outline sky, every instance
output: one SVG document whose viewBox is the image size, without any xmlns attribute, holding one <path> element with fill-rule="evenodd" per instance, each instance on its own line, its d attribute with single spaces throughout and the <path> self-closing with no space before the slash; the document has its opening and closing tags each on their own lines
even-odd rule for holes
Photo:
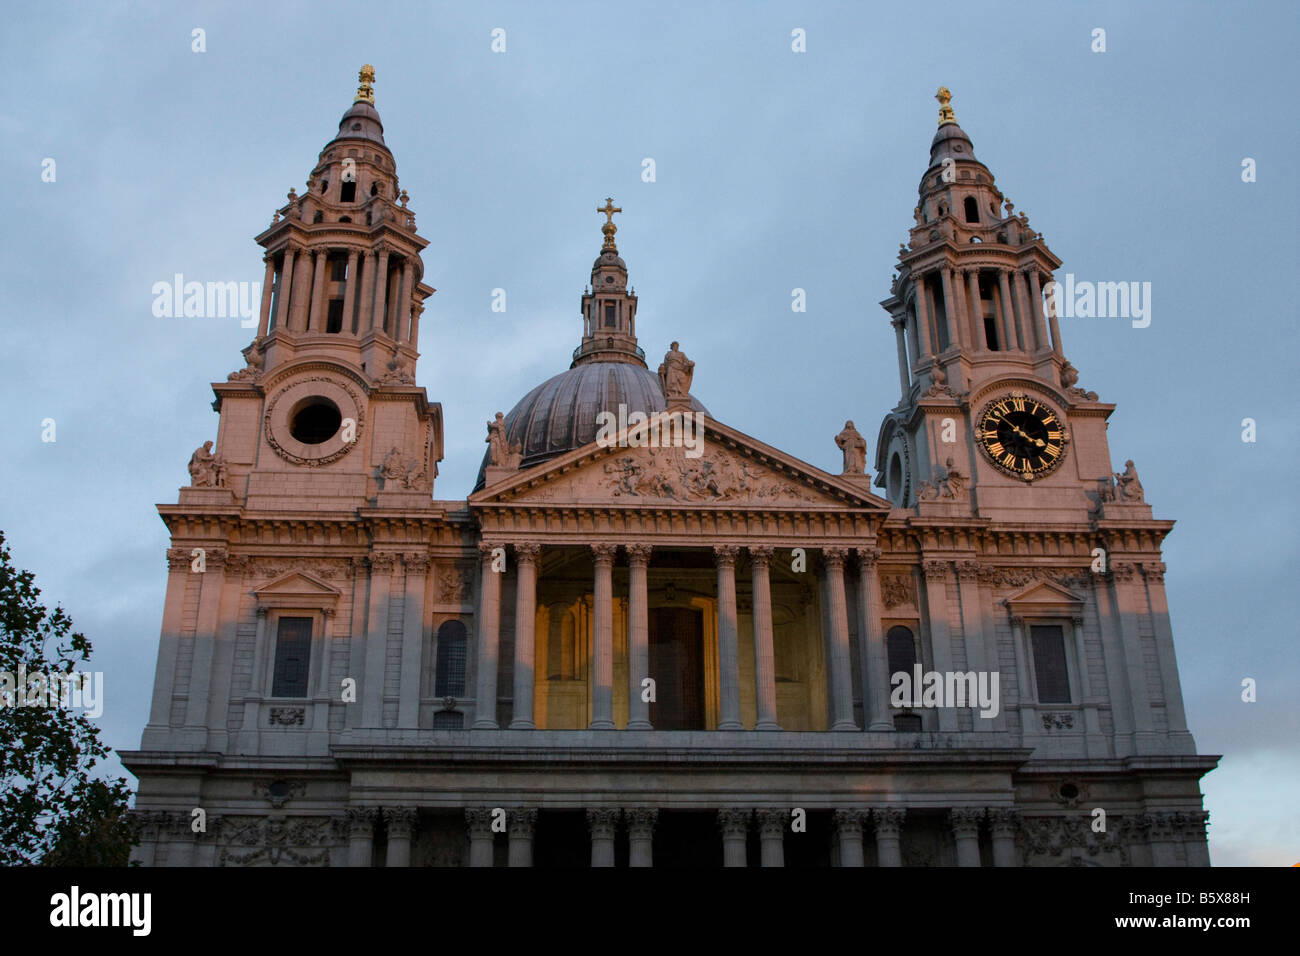
<svg viewBox="0 0 1300 956">
<path fill-rule="evenodd" d="M 936 88 L 947 85 L 958 120 L 1002 189 L 1079 280 L 1151 282 L 1151 325 L 1119 319 L 1062 318 L 1063 345 L 1084 386 L 1117 406 L 1107 431 L 1116 471 L 1132 457 L 1156 517 L 1178 521 L 1165 544 L 1166 585 L 1189 724 L 1201 753 L 1225 755 L 1203 782 L 1215 865 L 1290 865 L 1300 860 L 1300 680 L 1296 478 L 1300 432 L 1289 356 L 1296 352 L 1297 125 L 1293 103 L 1300 16 L 1294 3 L 932 3 L 925 17 L 904 3 L 376 3 L 26 4 L 9 11 L 0 45 L 13 88 L 0 107 L 0 213 L 6 226 L 0 274 L 0 520 L 16 561 L 92 640 L 109 699 L 99 725 L 112 748 L 138 748 L 150 701 L 163 603 L 167 534 L 154 505 L 175 501 L 194 448 L 217 435 L 210 384 L 239 367 L 252 333 L 236 319 L 156 318 L 152 285 L 172 279 L 261 282 L 262 250 L 251 240 L 306 177 L 352 100 L 361 63 L 376 66 L 375 102 L 423 237 L 425 281 L 436 288 L 422 320 L 417 381 L 443 406 L 447 441 L 434 496 L 461 500 L 470 492 L 484 449 L 484 421 L 563 368 L 580 337 L 579 301 L 601 241 L 597 208 L 610 195 L 620 207 L 618 244 L 639 297 L 638 337 L 651 357 L 675 339 L 696 364 L 692 390 L 718 419 L 821 468 L 839 470 L 833 437 L 850 417 L 869 440 L 899 395 L 893 331 L 882 308 L 937 120 Z M 794 288 L 805 289 L 807 312 L 791 312 Z M 492 312 L 493 289 L 506 289 L 506 312 Z M 1243 679 L 1256 680 L 1256 701 L 1242 701 Z"/>
</svg>

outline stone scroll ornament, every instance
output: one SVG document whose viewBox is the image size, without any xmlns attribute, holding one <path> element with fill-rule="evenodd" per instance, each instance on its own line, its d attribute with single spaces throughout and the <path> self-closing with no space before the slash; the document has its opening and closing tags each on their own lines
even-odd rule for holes
<svg viewBox="0 0 1300 956">
<path fill-rule="evenodd" d="M 487 422 L 488 435 L 484 441 L 489 444 L 488 463 L 492 467 L 518 468 L 522 457 L 522 442 L 511 444 L 508 440 L 503 412 L 496 412 L 494 420 Z"/>
<path fill-rule="evenodd" d="M 852 420 L 847 420 L 844 428 L 835 438 L 836 445 L 843 451 L 843 475 L 860 475 L 865 473 L 867 445 L 866 441 L 856 429 Z"/>
<path fill-rule="evenodd" d="M 212 453 L 213 442 L 209 439 L 191 455 L 188 467 L 191 477 L 191 486 L 195 488 L 218 488 L 224 485 L 226 472 L 224 463 L 219 455 Z"/>
</svg>

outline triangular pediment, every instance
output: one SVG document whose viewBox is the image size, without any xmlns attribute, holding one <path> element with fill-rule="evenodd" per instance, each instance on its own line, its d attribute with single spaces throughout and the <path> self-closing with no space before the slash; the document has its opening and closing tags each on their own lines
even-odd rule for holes
<svg viewBox="0 0 1300 956">
<path fill-rule="evenodd" d="M 595 442 L 528 469 L 509 474 L 471 496 L 470 503 L 615 506 L 666 508 L 711 507 L 801 509 L 849 508 L 888 512 L 889 503 L 869 493 L 868 477 L 832 475 L 731 428 L 705 418 L 703 440 L 695 443 L 651 443 L 628 428 L 606 445 Z"/>
<path fill-rule="evenodd" d="M 328 599 L 335 599 L 340 596 L 340 591 L 310 574 L 300 571 L 289 571 L 253 590 L 254 594 L 261 599 L 273 597 L 312 597 Z"/>
<path fill-rule="evenodd" d="M 1006 598 L 1006 604 L 1016 614 L 1072 614 L 1084 605 L 1084 599 L 1067 588 L 1052 581 L 1041 581 L 1027 586 Z"/>
</svg>

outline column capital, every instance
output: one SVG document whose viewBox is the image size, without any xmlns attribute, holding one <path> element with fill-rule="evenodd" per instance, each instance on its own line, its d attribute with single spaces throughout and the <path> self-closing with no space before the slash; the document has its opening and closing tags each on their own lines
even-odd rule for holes
<svg viewBox="0 0 1300 956">
<path fill-rule="evenodd" d="M 1157 583 L 1163 583 L 1164 579 L 1164 575 L 1167 568 L 1166 564 L 1162 562 L 1141 563 L 1140 569 L 1143 576 L 1148 582 Z"/>
<path fill-rule="evenodd" d="M 353 836 L 371 836 L 374 826 L 378 818 L 378 808 L 372 807 L 355 807 L 345 807 L 345 816 L 349 833 Z"/>
<path fill-rule="evenodd" d="M 414 830 L 418 815 L 415 808 L 407 807 L 385 807 L 382 811 L 382 816 L 390 837 L 409 838 Z"/>
<path fill-rule="evenodd" d="M 980 825 L 985 815 L 985 810 L 981 808 L 955 808 L 950 810 L 950 822 L 955 835 L 959 837 L 966 836 L 977 837 Z"/>
<path fill-rule="evenodd" d="M 786 810 L 765 808 L 753 810 L 761 835 L 769 838 L 783 836 L 790 815 Z"/>
<path fill-rule="evenodd" d="M 371 570 L 374 573 L 386 574 L 391 573 L 394 567 L 396 554 L 388 552 L 372 552 L 368 557 Z"/>
<path fill-rule="evenodd" d="M 650 544 L 630 544 L 626 546 L 629 565 L 633 566 L 644 567 L 648 566 L 653 549 Z"/>
<path fill-rule="evenodd" d="M 737 556 L 739 552 L 739 547 L 734 545 L 714 545 L 713 550 L 716 563 L 718 567 L 734 567 Z"/>
<path fill-rule="evenodd" d="M 405 568 L 408 573 L 426 573 L 432 560 L 430 555 L 426 552 L 409 552 L 403 554 L 403 563 Z"/>
<path fill-rule="evenodd" d="M 590 832 L 593 838 L 613 839 L 621 814 L 620 810 L 616 808 L 595 808 L 586 810 L 587 819 Z"/>
<path fill-rule="evenodd" d="M 657 821 L 658 810 L 654 808 L 640 807 L 627 809 L 624 813 L 630 836 L 634 837 L 639 836 L 649 837 Z"/>
<path fill-rule="evenodd" d="M 924 573 L 927 581 L 939 582 L 948 580 L 950 571 L 947 560 L 926 560 L 924 563 Z"/>
<path fill-rule="evenodd" d="M 775 552 L 775 547 L 766 545 L 748 546 L 748 551 L 751 562 L 754 566 L 761 566 L 765 567 L 769 565 L 771 559 Z"/>
<path fill-rule="evenodd" d="M 477 544 L 477 548 L 481 556 L 486 560 L 491 559 L 494 551 L 504 546 L 500 543 L 480 540 Z"/>
<path fill-rule="evenodd" d="M 977 580 L 980 569 L 980 563 L 976 560 L 966 560 L 957 562 L 957 573 L 960 580 L 965 581 Z"/>
<path fill-rule="evenodd" d="M 900 833 L 906 812 L 905 808 L 884 807 L 886 808 L 871 808 L 871 818 L 876 835 L 896 836 Z"/>
<path fill-rule="evenodd" d="M 513 808 L 507 811 L 509 837 L 513 838 L 526 837 L 533 837 L 535 826 L 538 815 L 538 810 L 534 808 Z"/>
<path fill-rule="evenodd" d="M 513 546 L 517 562 L 521 564 L 528 563 L 535 563 L 541 551 L 541 544 L 530 542 L 523 543 L 515 543 Z"/>
<path fill-rule="evenodd" d="M 1011 614 L 1009 618 L 1011 626 L 1015 629 L 1023 630 L 1025 622 L 1024 617 L 1018 614 Z"/>
<path fill-rule="evenodd" d="M 987 811 L 990 822 L 990 828 L 995 835 L 1012 836 L 1018 831 L 1021 825 L 1022 815 L 1020 810 L 1012 808 L 992 808 Z"/>
<path fill-rule="evenodd" d="M 618 545 L 607 543 L 591 544 L 590 546 L 595 562 L 598 567 L 603 565 L 611 567 L 618 551 Z"/>
<path fill-rule="evenodd" d="M 822 547 L 821 552 L 824 561 L 831 570 L 842 570 L 850 549 L 843 547 Z"/>
<path fill-rule="evenodd" d="M 483 837 L 492 838 L 492 808 L 466 808 L 465 814 L 468 830 L 471 837 Z"/>
<path fill-rule="evenodd" d="M 855 549 L 861 570 L 870 570 L 876 567 L 882 554 L 882 549 L 875 547 L 859 547 Z"/>
<path fill-rule="evenodd" d="M 753 812 L 751 809 L 725 808 L 717 811 L 717 819 L 718 825 L 724 836 L 746 835 Z"/>
<path fill-rule="evenodd" d="M 837 831 L 841 833 L 852 833 L 860 836 L 863 831 L 864 825 L 868 816 L 868 811 L 861 809 L 835 809 L 834 818 Z"/>
</svg>

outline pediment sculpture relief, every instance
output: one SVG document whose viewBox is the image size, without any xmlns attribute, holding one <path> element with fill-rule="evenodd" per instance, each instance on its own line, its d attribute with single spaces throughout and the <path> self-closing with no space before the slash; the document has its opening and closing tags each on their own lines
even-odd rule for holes
<svg viewBox="0 0 1300 956">
<path fill-rule="evenodd" d="M 817 503 L 821 498 L 800 486 L 751 461 L 714 451 L 698 458 L 688 458 L 681 447 L 652 450 L 648 455 L 622 455 L 603 465 L 603 486 L 612 497 L 641 497 L 683 502 L 733 501 L 747 504 L 781 500 Z"/>
</svg>

